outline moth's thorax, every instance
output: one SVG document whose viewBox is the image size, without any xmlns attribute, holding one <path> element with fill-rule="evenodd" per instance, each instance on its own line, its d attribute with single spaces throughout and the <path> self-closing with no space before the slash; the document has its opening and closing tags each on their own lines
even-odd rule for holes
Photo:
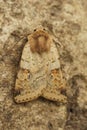
<svg viewBox="0 0 87 130">
<path fill-rule="evenodd" d="M 50 45 L 52 41 L 50 35 L 46 32 L 42 30 L 38 30 L 36 31 L 29 36 L 29 38 L 30 48 L 33 53 L 36 52 L 40 54 L 44 52 L 48 52 L 50 49 Z"/>
<path fill-rule="evenodd" d="M 43 36 L 39 36 L 37 40 L 38 40 L 38 45 L 44 47 L 44 45 L 45 45 L 47 41 L 45 37 Z"/>
</svg>

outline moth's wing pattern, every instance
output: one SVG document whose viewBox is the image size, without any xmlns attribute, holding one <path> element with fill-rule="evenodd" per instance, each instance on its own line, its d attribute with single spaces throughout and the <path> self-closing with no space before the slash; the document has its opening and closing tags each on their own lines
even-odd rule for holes
<svg viewBox="0 0 87 130">
<path fill-rule="evenodd" d="M 16 81 L 15 86 L 15 90 L 19 90 L 20 92 L 20 94 L 15 97 L 15 101 L 18 103 L 30 101 L 39 97 L 40 96 L 42 91 L 45 86 L 46 88 L 46 71 L 44 71 L 41 59 L 42 58 L 38 57 L 38 54 L 34 54 L 30 51 L 30 47 L 29 43 L 26 43 L 26 44 L 23 50 L 20 63 L 20 67 L 18 72 Z"/>
<path fill-rule="evenodd" d="M 60 66 L 60 63 L 58 51 L 55 45 L 56 44 L 52 44 L 50 53 L 49 57 L 50 67 L 49 65 L 50 71 L 50 73 L 48 77 L 48 82 L 47 86 L 43 91 L 43 92 L 42 96 L 48 99 L 55 101 L 63 102 L 65 103 L 68 101 L 66 101 L 67 99 L 65 95 L 61 94 L 62 90 L 65 90 L 66 88 L 65 82 L 63 78 Z"/>
<path fill-rule="evenodd" d="M 19 95 L 15 97 L 15 101 L 18 103 L 29 101 L 34 99 L 35 98 L 36 98 L 40 95 L 37 96 L 36 97 L 34 93 L 31 93 L 31 89 L 29 85 L 29 79 L 28 81 L 29 77 L 29 74 L 31 73 L 27 72 L 29 71 L 21 68 L 20 69 L 18 73 L 17 79 L 16 80 L 15 89 L 20 91 L 20 94 Z"/>
<path fill-rule="evenodd" d="M 60 70 L 54 69 L 56 70 L 52 70 L 49 77 L 48 82 L 48 84 L 47 88 L 44 89 L 42 95 L 44 97 L 50 100 L 61 102 L 66 103 L 67 101 L 67 100 L 66 96 L 61 93 L 62 91 L 66 89 L 65 86 L 64 82 L 63 81 L 65 80 L 61 79 L 61 74 Z"/>
<path fill-rule="evenodd" d="M 56 46 L 55 43 L 52 43 L 51 46 L 50 51 L 46 53 L 47 52 L 43 52 L 42 55 L 40 55 L 37 53 L 32 53 L 29 42 L 28 41 L 24 47 L 21 58 L 19 71 L 18 72 L 16 81 L 15 86 L 15 90 L 19 90 L 20 92 L 20 94 L 15 97 L 15 101 L 18 103 L 20 103 L 30 101 L 35 99 L 39 97 L 40 96 L 42 96 L 50 100 L 56 101 L 63 102 L 65 103 L 67 99 L 65 98 L 67 97 L 62 94 L 61 95 L 61 90 L 64 90 L 65 88 L 64 79 L 63 81 L 62 73 L 60 67 L 60 63 L 58 51 Z M 49 41 L 50 43 L 50 40 Z"/>
</svg>

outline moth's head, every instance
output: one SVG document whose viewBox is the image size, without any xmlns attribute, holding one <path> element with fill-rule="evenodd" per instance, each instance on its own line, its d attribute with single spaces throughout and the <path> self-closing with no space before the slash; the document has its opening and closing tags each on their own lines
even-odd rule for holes
<svg viewBox="0 0 87 130">
<path fill-rule="evenodd" d="M 30 48 L 33 53 L 36 52 L 40 54 L 44 52 L 48 52 L 50 49 L 50 48 L 52 41 L 50 34 L 44 29 L 42 28 L 37 28 L 39 29 L 35 29 L 34 31 L 29 37 Z"/>
</svg>

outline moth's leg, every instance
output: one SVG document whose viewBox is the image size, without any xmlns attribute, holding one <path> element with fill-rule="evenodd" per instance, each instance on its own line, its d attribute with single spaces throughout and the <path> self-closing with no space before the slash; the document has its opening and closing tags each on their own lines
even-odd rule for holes
<svg viewBox="0 0 87 130">
<path fill-rule="evenodd" d="M 64 95 L 60 93 L 62 92 L 60 91 L 65 90 L 65 86 L 63 86 L 63 82 L 62 84 L 63 80 L 60 72 L 60 70 L 54 69 L 56 70 L 52 70 L 51 73 L 48 83 L 48 84 L 47 88 L 44 89 L 42 95 L 44 97 L 50 100 L 61 102 L 66 103 L 67 101 L 67 97 Z"/>
<path fill-rule="evenodd" d="M 17 76 L 15 87 L 15 91 L 21 92 L 20 93 L 20 94 L 14 97 L 15 101 L 18 103 L 20 103 L 30 101 L 35 99 L 38 98 L 38 97 L 41 93 L 37 91 L 33 92 L 32 89 L 32 88 L 29 83 L 30 81 L 30 74 L 29 70 L 23 69 L 20 68 L 20 69 Z"/>
</svg>

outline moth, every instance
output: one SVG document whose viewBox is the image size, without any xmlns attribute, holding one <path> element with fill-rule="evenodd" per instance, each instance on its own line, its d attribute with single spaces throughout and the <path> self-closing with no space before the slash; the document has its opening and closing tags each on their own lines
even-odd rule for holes
<svg viewBox="0 0 87 130">
<path fill-rule="evenodd" d="M 18 71 L 16 80 L 15 85 L 15 91 L 19 91 L 20 93 L 14 97 L 15 102 L 19 103 L 31 101 L 36 99 L 41 96 L 49 100 L 61 102 L 66 103 L 67 99 L 67 97 L 66 96 L 62 94 L 62 91 L 66 89 L 65 81 L 63 79 L 62 72 L 60 67 L 60 63 L 58 51 L 56 44 L 53 40 L 52 36 L 45 30 L 41 28 L 34 30 L 34 32 L 28 36 L 28 41 L 25 45 L 23 49 L 19 67 L 19 71 Z"/>
</svg>

